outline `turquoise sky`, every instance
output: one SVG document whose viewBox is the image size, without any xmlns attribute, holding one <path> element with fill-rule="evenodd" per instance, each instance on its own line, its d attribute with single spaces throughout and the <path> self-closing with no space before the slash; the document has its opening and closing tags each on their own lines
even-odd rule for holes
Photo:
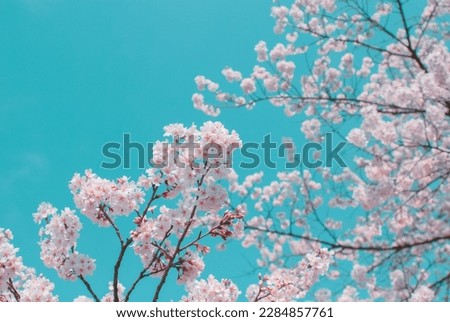
<svg viewBox="0 0 450 322">
<path fill-rule="evenodd" d="M 133 140 L 147 142 L 162 139 L 162 126 L 175 122 L 202 124 L 209 117 L 192 108 L 191 95 L 195 91 L 194 76 L 203 74 L 217 80 L 222 78 L 220 72 L 223 67 L 230 66 L 248 72 L 255 61 L 254 46 L 260 39 L 275 40 L 272 32 L 273 22 L 269 15 L 271 0 L 173 0 L 167 1 L 145 0 L 76 0 L 1 0 L 0 5 L 0 178 L 0 227 L 10 228 L 15 236 L 14 244 L 19 248 L 26 265 L 34 267 L 54 281 L 61 300 L 69 301 L 80 294 L 87 294 L 81 284 L 61 281 L 53 271 L 44 267 L 39 259 L 38 228 L 33 222 L 31 215 L 42 201 L 52 202 L 59 209 L 74 206 L 67 184 L 74 172 L 81 172 L 88 168 L 111 179 L 124 174 L 136 179 L 141 170 L 101 170 L 103 143 L 121 141 L 123 133 L 130 133 Z M 270 130 L 278 141 L 284 135 L 299 135 L 299 120 L 285 118 L 282 111 L 263 106 L 251 112 L 243 110 L 224 111 L 219 118 L 228 128 L 237 130 L 244 141 L 255 140 L 259 143 Z M 112 264 L 117 244 L 112 231 L 98 228 L 82 217 L 84 227 L 80 241 L 80 251 L 88 253 L 97 259 L 97 270 L 91 280 L 96 291 L 102 296 L 112 275 Z M 232 247 L 229 252 L 212 254 L 205 259 L 208 268 L 202 277 L 212 272 L 219 278 L 225 277 L 234 279 L 244 291 L 247 284 L 255 281 L 255 275 L 245 275 L 253 269 L 254 257 L 238 247 Z M 178 300 L 183 292 L 174 282 L 161 294 L 164 300 Z M 134 300 L 149 300 L 153 283 L 149 282 L 138 289 Z M 131 281 L 139 264 L 131 261 L 122 280 Z"/>
</svg>

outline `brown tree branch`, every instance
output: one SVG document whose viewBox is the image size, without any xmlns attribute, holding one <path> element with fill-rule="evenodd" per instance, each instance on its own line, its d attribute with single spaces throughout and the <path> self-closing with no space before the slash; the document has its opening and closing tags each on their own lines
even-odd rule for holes
<svg viewBox="0 0 450 322">
<path fill-rule="evenodd" d="M 96 302 L 100 302 L 100 300 L 96 294 L 93 290 L 90 284 L 83 276 L 84 275 L 79 275 L 78 277 L 83 283 L 86 287 L 88 291 L 93 297 Z"/>
<path fill-rule="evenodd" d="M 199 198 L 197 195 L 195 202 L 195 204 L 192 210 L 190 217 L 186 226 L 183 232 L 178 241 L 174 252 L 169 261 L 161 279 L 160 282 L 157 287 L 152 301 L 154 302 L 158 301 L 159 295 L 162 288 L 165 283 L 170 270 L 171 269 L 175 259 L 179 253 L 181 248 L 181 245 L 189 230 L 193 222 L 192 218 L 193 219 L 196 213 L 197 209 L 197 202 Z"/>
<path fill-rule="evenodd" d="M 153 256 L 152 260 L 150 262 L 140 273 L 128 291 L 124 299 L 124 302 L 128 302 L 130 297 L 134 291 L 134 290 L 140 282 L 142 280 L 146 277 L 152 275 L 147 273 L 150 268 L 155 262 L 158 259 L 162 256 L 161 248 L 164 243 L 170 235 L 173 228 L 173 226 L 171 226 L 169 230 L 166 233 L 162 241 L 160 242 L 159 247 Z"/>
<path fill-rule="evenodd" d="M 17 291 L 11 278 L 10 278 L 7 283 L 8 289 L 13 295 L 16 301 L 19 302 L 20 302 L 21 297 L 18 291 Z"/>
<path fill-rule="evenodd" d="M 134 239 L 128 238 L 124 244 L 122 246 L 117 260 L 114 266 L 113 287 L 113 292 L 114 302 L 119 302 L 118 286 L 119 278 L 119 273 L 121 264 L 123 260 L 123 258 L 128 248 L 131 244 L 133 240 Z"/>
<path fill-rule="evenodd" d="M 246 225 L 246 229 L 254 230 L 266 233 L 271 233 L 301 239 L 308 241 L 322 244 L 330 247 L 330 249 L 341 249 L 345 250 L 366 251 L 401 251 L 401 250 L 434 243 L 445 240 L 450 240 L 450 235 L 443 236 L 439 236 L 419 242 L 402 244 L 391 246 L 375 245 L 377 244 L 366 246 L 355 246 L 331 242 L 319 239 L 309 237 L 281 231 L 276 230 L 264 229 L 257 227 Z"/>
</svg>

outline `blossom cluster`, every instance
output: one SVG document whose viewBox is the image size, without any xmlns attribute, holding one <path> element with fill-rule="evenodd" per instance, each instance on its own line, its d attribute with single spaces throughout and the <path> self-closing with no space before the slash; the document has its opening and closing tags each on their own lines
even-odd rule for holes
<svg viewBox="0 0 450 322">
<path fill-rule="evenodd" d="M 18 249 L 13 247 L 10 241 L 13 237 L 11 231 L 0 229 L 0 252 L 1 256 L 0 267 L 0 293 L 3 293 L 8 287 L 8 282 L 21 272 L 23 266 L 22 259 L 16 256 Z"/>
<path fill-rule="evenodd" d="M 55 269 L 60 277 L 67 280 L 75 280 L 80 276 L 92 275 L 95 268 L 95 261 L 88 256 L 80 253 L 76 251 L 77 241 L 82 226 L 80 220 L 73 210 L 66 208 L 59 213 L 51 204 L 43 203 L 38 208 L 38 212 L 34 214 L 35 221 L 40 223 L 43 218 L 46 224 L 41 228 L 39 233 L 41 237 L 40 245 L 41 247 L 41 259 L 47 267 Z"/>
<path fill-rule="evenodd" d="M 57 301 L 58 297 L 53 295 L 54 284 L 44 277 L 35 275 L 35 270 L 27 267 L 22 263 L 22 258 L 17 256 L 18 249 L 14 247 L 12 243 L 13 237 L 11 231 L 0 228 L 0 302 L 11 302 L 15 301 L 30 302 L 50 302 Z"/>
<path fill-rule="evenodd" d="M 81 176 L 80 174 L 76 173 L 70 182 L 69 187 L 73 195 L 75 204 L 78 209 L 96 223 L 102 226 L 109 226 L 113 217 L 121 215 L 128 215 L 134 210 L 138 209 L 140 204 L 144 202 L 145 193 L 133 181 L 129 181 L 127 177 L 118 178 L 115 182 L 105 179 L 99 177 L 90 170 L 86 170 L 85 175 Z"/>
<path fill-rule="evenodd" d="M 336 253 L 337 264 L 345 265 L 348 261 L 353 267 L 353 286 L 349 285 L 334 299 L 353 300 L 362 298 L 392 300 L 429 300 L 435 297 L 443 280 L 448 282 L 449 227 L 450 187 L 448 179 L 450 171 L 450 52 L 448 47 L 449 9 L 448 0 L 429 0 L 420 16 L 410 16 L 403 2 L 355 1 L 351 4 L 332 0 L 309 1 L 305 0 L 275 1 L 270 13 L 275 20 L 274 31 L 281 39 L 272 45 L 262 39 L 255 46 L 257 62 L 247 75 L 228 66 L 223 71 L 226 81 L 223 86 L 201 75 L 195 79 L 199 92 L 194 94 L 193 101 L 201 99 L 206 114 L 217 115 L 221 107 L 252 108 L 265 101 L 278 108 L 282 106 L 287 117 L 296 116 L 300 122 L 300 129 L 308 141 L 323 142 L 325 132 L 333 131 L 346 138 L 351 145 L 349 155 L 353 154 L 353 162 L 349 168 L 339 169 L 294 170 L 290 174 L 282 173 L 270 184 L 258 185 L 261 175 L 257 173 L 244 179 L 241 185 L 236 178 L 230 189 L 249 209 L 254 208 L 255 216 L 246 219 L 246 233 L 242 241 L 245 247 L 256 247 L 262 256 L 257 260 L 260 266 L 279 267 L 288 264 L 287 248 L 294 255 L 302 255 L 319 249 L 324 243 L 342 251 Z M 376 274 L 362 274 L 371 271 L 388 272 L 393 276 L 390 287 L 376 279 Z M 422 273 L 431 269 L 423 258 L 436 258 L 434 275 Z M 317 299 L 330 299 L 330 291 L 324 288 L 317 292 Z M 340 278 L 339 269 L 328 273 L 330 279 Z M 396 278 L 400 264 L 406 272 L 402 279 Z M 369 262 L 362 263 L 361 254 L 368 254 Z M 209 103 L 206 96 L 211 96 L 217 103 Z M 236 90 L 228 90 L 235 83 Z"/>
<path fill-rule="evenodd" d="M 279 268 L 275 268 L 269 275 L 261 276 L 259 284 L 251 285 L 247 290 L 247 298 L 251 301 L 286 301 L 284 302 L 294 301 L 305 297 L 310 288 L 316 283 L 320 276 L 324 275 L 327 271 L 332 261 L 332 253 L 325 249 L 321 249 L 316 253 L 308 253 L 293 269 Z"/>
<path fill-rule="evenodd" d="M 231 281 L 227 279 L 222 279 L 219 283 L 219 281 L 215 279 L 213 275 L 209 275 L 207 279 L 203 280 L 194 281 L 190 283 L 186 284 L 187 295 L 182 297 L 182 301 L 189 302 L 236 302 L 240 293 L 241 293 L 236 285 Z"/>
</svg>

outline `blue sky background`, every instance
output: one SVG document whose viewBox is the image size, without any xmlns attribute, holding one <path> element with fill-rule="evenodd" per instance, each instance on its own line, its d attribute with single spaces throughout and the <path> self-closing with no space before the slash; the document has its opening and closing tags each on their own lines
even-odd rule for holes
<svg viewBox="0 0 450 322">
<path fill-rule="evenodd" d="M 134 141 L 149 142 L 161 139 L 163 125 L 176 122 L 201 124 L 209 118 L 192 107 L 191 96 L 196 89 L 193 78 L 200 73 L 217 80 L 222 79 L 220 70 L 227 65 L 248 72 L 255 61 L 254 46 L 260 39 L 276 39 L 272 32 L 273 22 L 269 15 L 271 0 L 173 0 L 167 1 L 145 0 L 79 0 L 75 1 L 53 0 L 0 0 L 0 6 L 0 201 L 0 227 L 10 228 L 15 236 L 14 245 L 18 247 L 26 265 L 34 267 L 57 284 L 55 292 L 63 301 L 69 301 L 80 294 L 87 294 L 80 282 L 73 283 L 59 280 L 54 272 L 44 267 L 39 259 L 38 228 L 31 216 L 41 201 L 49 201 L 60 209 L 74 206 L 67 184 L 74 173 L 89 168 L 100 175 L 111 179 L 124 174 L 136 179 L 141 170 L 104 170 L 99 166 L 105 159 L 100 152 L 103 144 L 112 141 L 121 142 L 123 133 L 129 133 Z M 224 111 L 219 118 L 228 128 L 237 130 L 244 141 L 255 140 L 259 143 L 270 130 L 277 140 L 286 135 L 299 135 L 299 120 L 287 119 L 280 110 L 262 106 L 254 111 L 238 110 Z M 94 289 L 102 296 L 107 290 L 107 283 L 111 278 L 117 243 L 112 231 L 98 228 L 82 217 L 84 228 L 81 234 L 79 249 L 97 259 L 97 270 L 91 279 Z M 220 278 L 225 277 L 234 279 L 245 293 L 245 286 L 255 281 L 255 275 L 247 275 L 255 261 L 252 254 L 233 246 L 229 252 L 212 254 L 205 258 L 208 267 L 202 278 L 211 272 Z M 178 300 L 184 290 L 173 283 L 161 294 L 164 300 Z M 151 280 L 137 290 L 134 300 L 148 300 L 153 293 Z M 140 263 L 131 261 L 122 275 L 126 285 L 134 277 Z"/>
</svg>

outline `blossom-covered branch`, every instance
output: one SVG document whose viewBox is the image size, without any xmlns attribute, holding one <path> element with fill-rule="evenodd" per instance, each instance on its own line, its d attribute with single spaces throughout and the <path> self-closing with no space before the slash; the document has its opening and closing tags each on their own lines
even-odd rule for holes
<svg viewBox="0 0 450 322">
<path fill-rule="evenodd" d="M 285 116 L 297 118 L 305 139 L 320 143 L 329 131 L 352 143 L 346 155 L 354 161 L 346 168 L 295 169 L 289 172 L 278 172 L 278 180 L 261 185 L 262 173 L 257 173 L 233 184 L 231 188 L 237 202 L 246 204 L 249 212 L 255 215 L 245 217 L 246 232 L 242 242 L 245 247 L 254 246 L 260 250 L 259 266 L 291 267 L 297 258 L 324 246 L 334 249 L 337 258 L 328 277 L 348 286 L 334 299 L 357 300 L 363 292 L 369 300 L 427 300 L 448 298 L 449 293 L 450 215 L 450 81 L 449 25 L 450 5 L 449 0 L 428 0 L 420 13 L 408 1 L 324 0 L 316 1 L 288 0 L 275 2 L 270 12 L 275 20 L 274 30 L 281 40 L 271 46 L 263 39 L 255 45 L 257 63 L 247 76 L 231 67 L 224 68 L 222 72 L 227 84 L 219 84 L 203 76 L 194 78 L 199 91 L 192 96 L 194 107 L 216 117 L 222 108 L 253 108 L 265 104 L 284 108 Z M 316 294 L 318 299 L 330 299 L 330 291 L 326 287 Z M 350 282 L 344 273 L 346 265 L 353 267 Z"/>
</svg>

